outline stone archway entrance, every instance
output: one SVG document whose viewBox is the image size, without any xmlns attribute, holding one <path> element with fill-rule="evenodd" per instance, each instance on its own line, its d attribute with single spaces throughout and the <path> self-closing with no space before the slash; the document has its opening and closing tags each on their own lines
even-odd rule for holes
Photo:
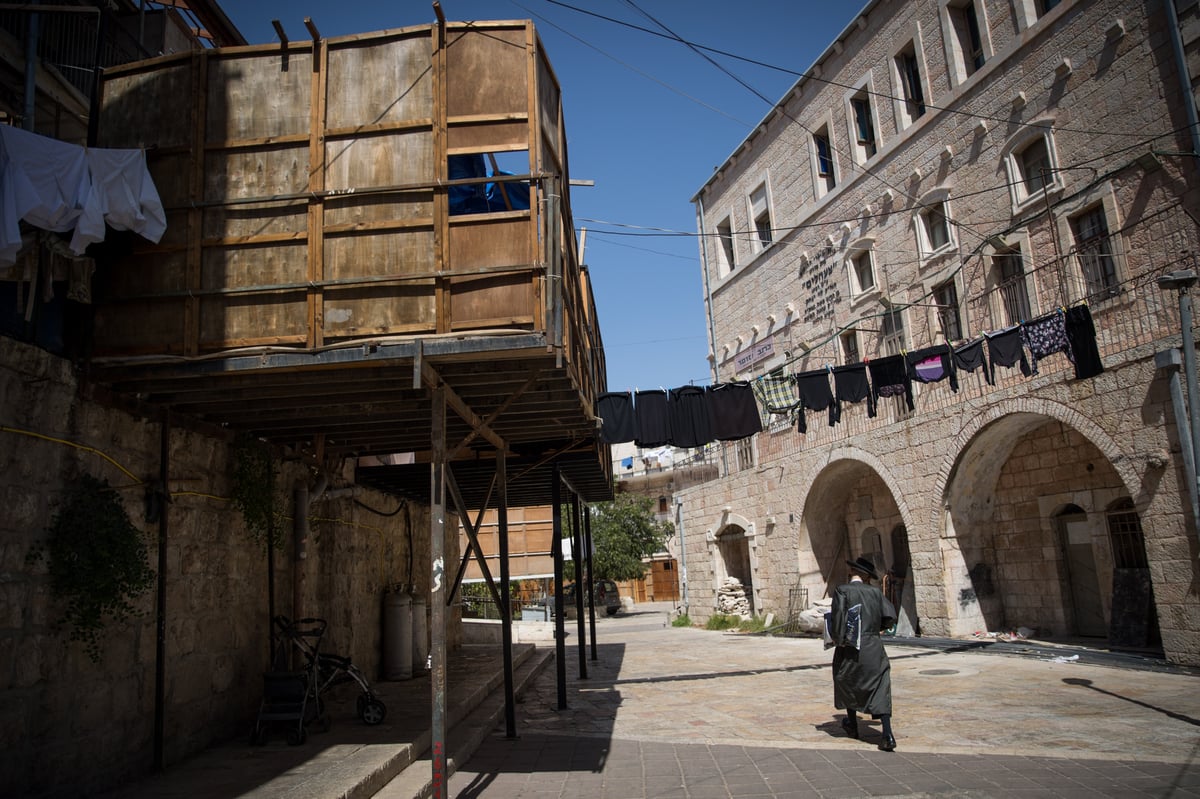
<svg viewBox="0 0 1200 799">
<path fill-rule="evenodd" d="M 1114 580 L 1113 555 L 1106 524 L 1106 508 L 1128 494 L 1119 474 L 1098 447 L 1077 429 L 1061 420 L 1030 412 L 1018 412 L 999 418 L 980 429 L 961 451 L 947 484 L 945 525 L 942 542 L 943 572 L 951 635 L 970 635 L 979 630 L 998 634 L 1019 633 L 1044 639 L 1077 636 L 1108 638 Z"/>
<path fill-rule="evenodd" d="M 728 525 L 716 537 L 717 549 L 720 571 L 723 577 L 736 579 L 745 598 L 745 613 L 750 616 L 756 612 L 753 585 L 753 572 L 750 549 L 750 543 L 745 529 L 736 525 Z M 737 592 L 722 579 L 718 588 L 718 611 L 739 613 L 743 611 L 737 603 Z"/>
</svg>

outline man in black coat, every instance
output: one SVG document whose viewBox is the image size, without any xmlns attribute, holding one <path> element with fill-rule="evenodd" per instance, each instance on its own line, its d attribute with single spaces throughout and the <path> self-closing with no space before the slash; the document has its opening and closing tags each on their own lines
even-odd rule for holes
<svg viewBox="0 0 1200 799">
<path fill-rule="evenodd" d="M 889 660 L 879 634 L 895 623 L 896 611 L 878 588 L 866 581 L 880 579 L 872 562 L 859 556 L 855 561 L 847 561 L 850 568 L 850 581 L 837 588 L 832 598 L 830 621 L 830 630 L 835 648 L 832 665 L 836 708 L 847 710 L 842 727 L 851 738 L 859 738 L 857 712 L 867 713 L 882 722 L 882 736 L 878 749 L 892 752 L 897 745 L 891 727 L 892 704 Z"/>
</svg>

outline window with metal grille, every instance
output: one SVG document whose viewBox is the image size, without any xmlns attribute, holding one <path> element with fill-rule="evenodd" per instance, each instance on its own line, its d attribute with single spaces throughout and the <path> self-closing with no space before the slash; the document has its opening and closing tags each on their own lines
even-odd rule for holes
<svg viewBox="0 0 1200 799">
<path fill-rule="evenodd" d="M 957 341 L 963 338 L 962 327 L 956 285 L 952 279 L 936 287 L 933 292 L 934 302 L 939 306 L 937 310 L 943 333 L 947 341 Z"/>
<path fill-rule="evenodd" d="M 737 468 L 743 470 L 753 468 L 754 464 L 754 457 L 752 443 L 752 437 L 737 440 L 735 450 L 736 454 Z"/>
<path fill-rule="evenodd" d="M 857 332 L 852 329 L 843 333 L 840 337 L 843 360 L 843 366 L 860 362 L 861 358 L 859 350 Z"/>
<path fill-rule="evenodd" d="M 1128 497 L 1115 501 L 1106 512 L 1107 523 L 1113 555 L 1113 564 L 1115 568 L 1149 568 L 1145 551 L 1144 534 L 1133 501 Z"/>
<path fill-rule="evenodd" d="M 1070 223 L 1076 242 L 1076 251 L 1089 297 L 1107 296 L 1116 292 L 1118 282 L 1113 246 L 1103 207 L 1098 205 L 1070 219 Z"/>
<path fill-rule="evenodd" d="M 881 335 L 882 333 L 884 355 L 898 355 L 904 348 L 904 323 L 902 312 L 897 309 L 886 312 L 882 318 Z"/>
<path fill-rule="evenodd" d="M 1033 318 L 1027 290 L 1023 254 L 1018 246 L 993 254 L 992 260 L 996 283 L 1005 315 L 1005 323 L 1010 326 Z"/>
</svg>

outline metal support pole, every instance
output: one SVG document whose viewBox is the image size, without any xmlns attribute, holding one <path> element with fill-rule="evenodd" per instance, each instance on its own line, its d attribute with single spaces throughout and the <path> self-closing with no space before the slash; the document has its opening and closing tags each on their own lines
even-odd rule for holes
<svg viewBox="0 0 1200 799">
<path fill-rule="evenodd" d="M 588 679 L 586 654 L 587 632 L 587 621 L 584 614 L 584 590 L 587 592 L 587 607 L 594 609 L 594 600 L 592 586 L 586 579 L 585 564 L 583 553 L 580 505 L 579 495 L 573 492 L 571 500 L 572 514 L 572 548 L 575 571 L 577 626 L 579 679 Z"/>
<path fill-rule="evenodd" d="M 557 694 L 558 710 L 567 710 L 566 686 L 565 637 L 563 582 L 562 522 L 561 503 L 561 482 L 557 461 L 551 468 L 552 534 L 553 538 L 552 547 L 554 576 L 555 638 Z"/>
<path fill-rule="evenodd" d="M 430 533 L 431 581 L 430 611 L 432 676 L 431 719 L 431 784 L 433 799 L 444 799 L 447 786 L 446 755 L 446 690 L 447 668 L 446 659 L 445 569 L 445 520 L 446 508 L 445 485 L 446 453 L 446 390 L 442 385 L 432 389 L 432 418 L 431 517 Z"/>
<path fill-rule="evenodd" d="M 22 128 L 30 132 L 35 132 L 36 93 L 36 80 L 38 61 L 39 21 L 41 16 L 37 13 L 30 13 L 27 22 L 27 37 L 25 59 L 24 94 Z M 36 6 L 37 0 L 32 1 Z"/>
<path fill-rule="evenodd" d="M 170 443 L 170 409 L 163 411 L 160 446 L 160 503 L 158 525 L 158 552 L 156 642 L 155 703 L 153 756 L 153 770 L 160 773 L 164 767 L 166 645 L 168 541 L 169 525 L 169 487 Z"/>
<path fill-rule="evenodd" d="M 497 451 L 498 527 L 498 541 L 502 642 L 504 677 L 505 715 L 506 738 L 516 738 L 514 675 L 513 671 L 512 610 L 510 582 L 509 543 L 509 533 L 507 507 L 507 490 L 506 457 L 505 450 L 501 449 Z"/>
<path fill-rule="evenodd" d="M 587 584 L 592 587 L 595 583 L 593 571 L 592 540 L 590 517 L 590 507 L 585 505 L 583 510 L 584 516 L 585 559 L 587 568 Z M 594 603 L 590 611 L 591 657 L 593 661 L 598 660 Z"/>
</svg>

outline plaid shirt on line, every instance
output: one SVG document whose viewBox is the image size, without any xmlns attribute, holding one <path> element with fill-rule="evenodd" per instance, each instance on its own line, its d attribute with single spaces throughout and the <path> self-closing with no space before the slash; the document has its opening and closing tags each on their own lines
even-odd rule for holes
<svg viewBox="0 0 1200 799">
<path fill-rule="evenodd" d="M 797 408 L 800 403 L 792 376 L 788 375 L 784 376 L 768 375 L 754 381 L 755 392 L 764 408 L 771 413 L 787 413 Z"/>
</svg>

